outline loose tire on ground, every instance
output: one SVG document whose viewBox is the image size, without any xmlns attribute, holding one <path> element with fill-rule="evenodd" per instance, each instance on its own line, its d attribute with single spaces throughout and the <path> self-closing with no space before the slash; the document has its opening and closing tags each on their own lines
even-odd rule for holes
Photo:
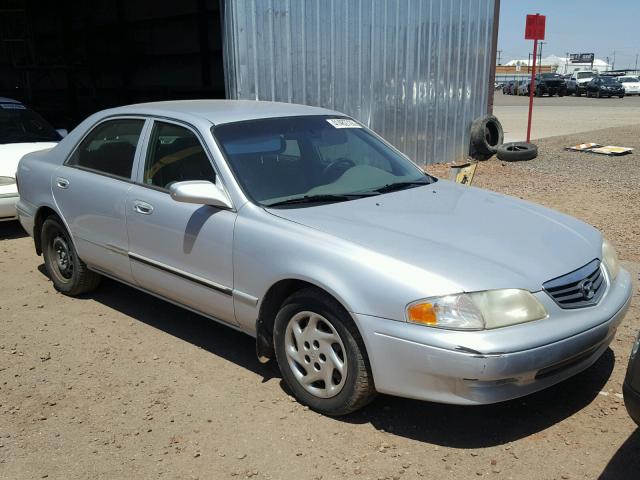
<svg viewBox="0 0 640 480">
<path fill-rule="evenodd" d="M 49 277 L 58 291 L 70 296 L 75 296 L 95 290 L 101 281 L 100 275 L 88 269 L 86 265 L 78 256 L 70 236 L 60 220 L 54 216 L 50 216 L 44 221 L 41 233 L 41 242 L 45 266 Z"/>
<path fill-rule="evenodd" d="M 536 158 L 538 153 L 538 149 L 536 145 L 524 142 L 513 142 L 500 145 L 496 154 L 498 159 L 506 161 L 519 161 L 530 160 Z"/>
<path fill-rule="evenodd" d="M 471 124 L 470 131 L 470 143 L 469 154 L 472 158 L 480 160 L 486 160 L 495 154 L 499 145 L 503 143 L 504 135 L 502 126 L 497 118 L 491 114 L 477 119 Z"/>
<path fill-rule="evenodd" d="M 283 379 L 299 402 L 321 413 L 332 416 L 338 416 L 348 414 L 361 408 L 370 402 L 376 394 L 370 367 L 363 341 L 356 326 L 348 313 L 337 301 L 327 294 L 316 288 L 307 288 L 293 294 L 284 303 L 277 315 L 274 326 L 274 345 L 276 356 Z M 320 377 L 326 378 L 325 372 L 331 373 L 329 389 L 322 379 L 307 383 L 309 379 Z M 343 360 L 344 378 L 339 372 L 337 366 L 341 355 Z"/>
</svg>

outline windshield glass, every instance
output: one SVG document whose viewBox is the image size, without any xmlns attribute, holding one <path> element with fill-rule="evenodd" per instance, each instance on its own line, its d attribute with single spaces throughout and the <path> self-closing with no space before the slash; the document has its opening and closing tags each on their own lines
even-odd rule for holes
<svg viewBox="0 0 640 480">
<path fill-rule="evenodd" d="M 602 83 L 604 84 L 611 85 L 615 85 L 619 83 L 618 80 L 612 77 L 602 77 Z"/>
<path fill-rule="evenodd" d="M 56 142 L 62 139 L 55 129 L 39 115 L 33 111 L 26 108 L 24 105 L 15 103 L 0 103 L 0 144 L 38 142 Z"/>
<path fill-rule="evenodd" d="M 580 79 L 584 78 L 593 77 L 593 74 L 590 72 L 581 72 L 577 73 L 577 78 Z"/>
<path fill-rule="evenodd" d="M 636 83 L 640 82 L 640 79 L 633 77 L 622 77 L 618 80 L 622 83 Z"/>
<path fill-rule="evenodd" d="M 325 116 L 306 116 L 265 119 L 224 124 L 213 128 L 213 133 L 221 146 L 241 186 L 250 198 L 261 205 L 268 206 L 297 199 L 312 198 L 333 201 L 351 200 L 359 196 L 372 195 L 435 181 L 416 166 L 370 132 L 351 119 Z M 395 184 L 399 188 L 388 187 Z"/>
</svg>

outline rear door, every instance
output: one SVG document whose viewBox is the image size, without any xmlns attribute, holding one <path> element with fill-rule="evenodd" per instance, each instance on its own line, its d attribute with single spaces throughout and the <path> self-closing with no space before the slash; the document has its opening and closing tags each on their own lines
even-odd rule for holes
<svg viewBox="0 0 640 480">
<path fill-rule="evenodd" d="M 144 288 L 202 313 L 230 323 L 235 323 L 232 295 L 233 280 L 232 253 L 233 230 L 236 218 L 236 212 L 208 206 L 176 202 L 170 197 L 168 188 L 175 182 L 190 180 L 207 180 L 220 185 L 220 178 L 197 130 L 186 124 L 165 120 L 155 120 L 150 128 L 144 154 L 141 158 L 137 181 L 128 192 L 126 198 L 126 213 L 130 246 L 129 253 L 133 275 L 137 283 Z"/>
<path fill-rule="evenodd" d="M 145 119 L 127 117 L 104 120 L 90 130 L 63 165 L 58 168 L 52 180 L 52 188 L 55 201 L 72 236 L 79 256 L 91 267 L 131 283 L 132 277 L 128 255 L 128 241 L 126 227 L 125 204 L 127 193 L 132 185 L 133 173 L 136 169 Z"/>
</svg>

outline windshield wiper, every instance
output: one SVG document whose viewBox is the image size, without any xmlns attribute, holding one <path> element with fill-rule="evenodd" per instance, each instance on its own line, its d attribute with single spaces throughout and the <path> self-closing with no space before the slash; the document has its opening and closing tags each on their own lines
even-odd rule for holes
<svg viewBox="0 0 640 480">
<path fill-rule="evenodd" d="M 270 207 L 286 205 L 319 203 L 340 202 L 352 200 L 356 198 L 360 198 L 364 196 L 369 196 L 370 194 L 363 195 L 357 194 L 319 194 L 317 195 L 309 195 L 288 199 L 265 205 L 265 206 Z"/>
<path fill-rule="evenodd" d="M 379 188 L 374 190 L 375 192 L 382 193 L 386 193 L 404 189 L 413 187 L 418 186 L 427 185 L 433 182 L 425 181 L 408 181 L 404 182 L 399 182 L 385 185 Z"/>
</svg>

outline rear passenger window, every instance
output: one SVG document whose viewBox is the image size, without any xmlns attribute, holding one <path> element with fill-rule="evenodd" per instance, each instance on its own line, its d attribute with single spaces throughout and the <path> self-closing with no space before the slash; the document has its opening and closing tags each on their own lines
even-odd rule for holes
<svg viewBox="0 0 640 480">
<path fill-rule="evenodd" d="M 136 148 L 145 120 L 131 119 L 120 119 L 104 122 L 94 128 L 80 144 L 68 161 L 67 165 L 77 166 L 113 176 L 120 177 L 127 180 L 131 179 L 132 170 Z"/>
<path fill-rule="evenodd" d="M 155 121 L 149 144 L 144 173 L 144 183 L 165 189 L 169 188 L 172 183 L 193 180 L 204 180 L 215 183 L 215 174 L 209 159 L 196 135 L 189 129 L 173 124 Z"/>
</svg>

